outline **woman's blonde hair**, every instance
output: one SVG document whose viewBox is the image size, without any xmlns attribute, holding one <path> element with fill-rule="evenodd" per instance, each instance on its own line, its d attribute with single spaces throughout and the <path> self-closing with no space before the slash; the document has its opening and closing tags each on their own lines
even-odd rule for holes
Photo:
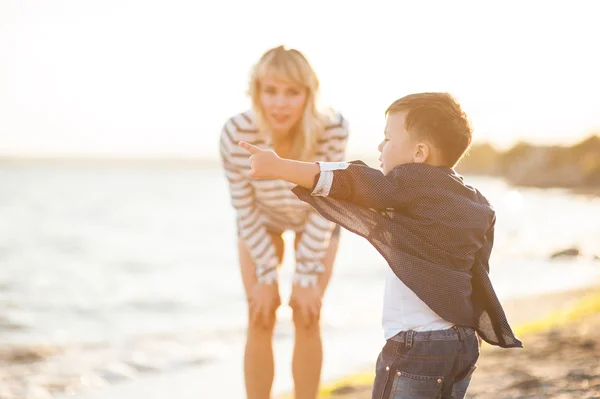
<svg viewBox="0 0 600 399">
<path fill-rule="evenodd" d="M 278 46 L 267 51 L 260 59 L 252 70 L 249 88 L 249 94 L 252 101 L 252 105 L 260 135 L 265 137 L 268 127 L 259 98 L 261 80 L 268 75 L 273 76 L 278 79 L 287 80 L 305 88 L 307 96 L 304 111 L 301 119 L 293 132 L 292 151 L 289 157 L 298 160 L 311 161 L 314 156 L 320 134 L 325 129 L 326 116 L 317 110 L 316 99 L 319 88 L 319 80 L 311 65 L 302 53 L 294 49 L 287 49 L 283 46 Z"/>
</svg>

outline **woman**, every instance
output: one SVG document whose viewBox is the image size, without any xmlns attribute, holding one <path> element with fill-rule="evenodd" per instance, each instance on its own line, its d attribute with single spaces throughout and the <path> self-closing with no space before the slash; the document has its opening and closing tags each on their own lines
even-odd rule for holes
<svg viewBox="0 0 600 399">
<path fill-rule="evenodd" d="M 239 260 L 249 308 L 249 317 L 244 366 L 247 397 L 251 399 L 268 399 L 270 395 L 274 374 L 274 365 L 272 340 L 277 308 L 280 304 L 278 285 L 278 267 L 282 262 L 284 246 L 282 233 L 287 230 L 295 231 L 295 251 L 296 267 L 290 301 L 295 329 L 295 342 L 292 368 L 296 399 L 313 399 L 317 396 L 322 364 L 322 349 L 319 318 L 322 298 L 329 281 L 339 241 L 339 227 L 320 216 L 316 211 L 297 199 L 291 191 L 292 184 L 276 180 L 253 180 L 247 177 L 250 167 L 247 152 L 237 145 L 242 140 L 263 148 L 273 149 L 279 156 L 308 161 L 343 161 L 348 135 L 347 123 L 339 113 L 325 113 L 317 110 L 316 99 L 319 86 L 318 78 L 307 60 L 299 51 L 279 46 L 266 52 L 252 70 L 249 91 L 253 109 L 230 118 L 225 124 L 220 136 L 220 151 L 231 194 L 232 203 L 237 215 Z"/>
</svg>

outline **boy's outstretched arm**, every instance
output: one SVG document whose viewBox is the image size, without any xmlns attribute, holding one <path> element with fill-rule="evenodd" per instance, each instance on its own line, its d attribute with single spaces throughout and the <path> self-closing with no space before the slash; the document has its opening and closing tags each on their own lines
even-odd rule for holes
<svg viewBox="0 0 600 399">
<path fill-rule="evenodd" d="M 313 189 L 315 177 L 321 172 L 318 164 L 309 162 L 296 161 L 279 157 L 274 151 L 261 149 L 242 140 L 239 145 L 250 153 L 250 162 L 251 168 L 248 176 L 252 178 L 265 179 L 279 179 L 287 181 L 308 189 Z"/>
<path fill-rule="evenodd" d="M 279 179 L 287 181 L 312 191 L 312 195 L 321 196 L 328 196 L 349 201 L 368 208 L 384 209 L 402 206 L 403 199 L 400 190 L 397 190 L 394 180 L 387 177 L 380 171 L 362 164 L 339 162 L 326 162 L 320 163 L 298 161 L 280 158 L 273 150 L 264 150 L 245 142 L 239 142 L 241 146 L 251 154 L 250 161 L 251 165 L 250 178 Z"/>
</svg>

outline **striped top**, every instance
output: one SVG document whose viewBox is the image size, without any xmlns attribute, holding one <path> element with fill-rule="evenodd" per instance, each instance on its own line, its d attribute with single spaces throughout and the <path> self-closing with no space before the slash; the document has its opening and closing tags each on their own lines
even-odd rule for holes
<svg viewBox="0 0 600 399">
<path fill-rule="evenodd" d="M 220 137 L 220 153 L 231 196 L 231 201 L 237 215 L 237 225 L 239 236 L 246 244 L 256 268 L 258 282 L 270 284 L 278 279 L 277 267 L 280 262 L 268 231 L 281 232 L 288 230 L 303 233 L 296 249 L 296 268 L 294 276 L 294 284 L 305 286 L 313 286 L 317 284 L 319 273 L 324 271 L 323 261 L 335 224 L 324 218 L 305 202 L 299 200 L 291 191 L 294 185 L 285 181 L 272 179 L 252 179 L 247 176 L 250 169 L 249 154 L 236 143 L 242 140 L 264 149 L 273 149 L 270 135 L 260 139 L 252 110 L 231 117 L 223 127 Z M 344 160 L 348 136 L 348 124 L 341 114 L 334 113 L 318 141 L 314 160 L 331 162 Z"/>
</svg>

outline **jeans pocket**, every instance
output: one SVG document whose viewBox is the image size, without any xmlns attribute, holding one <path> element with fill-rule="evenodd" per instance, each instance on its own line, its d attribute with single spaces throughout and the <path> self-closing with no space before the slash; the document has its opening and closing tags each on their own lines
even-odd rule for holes
<svg viewBox="0 0 600 399">
<path fill-rule="evenodd" d="M 463 381 L 469 379 L 470 379 L 472 375 L 477 368 L 477 365 L 474 365 L 470 367 L 470 368 L 464 376 L 460 376 L 458 380 L 455 381 L 457 382 Z"/>
<path fill-rule="evenodd" d="M 388 341 L 382 350 L 377 360 L 375 378 L 373 386 L 372 397 L 374 399 L 383 399 L 387 388 L 389 387 L 389 383 L 391 371 L 391 367 L 393 364 L 396 357 L 395 353 L 397 344 L 393 342 Z"/>
<path fill-rule="evenodd" d="M 443 382 L 444 378 L 442 376 L 438 377 L 432 376 L 424 376 L 412 374 L 402 371 L 397 371 L 395 375 L 389 399 L 437 399 L 441 398 Z"/>
<path fill-rule="evenodd" d="M 477 368 L 477 366 L 473 364 L 464 376 L 458 376 L 459 379 L 455 381 L 452 387 L 452 399 L 463 399 L 466 395 L 466 393 L 470 384 L 471 378 L 474 372 Z"/>
</svg>

